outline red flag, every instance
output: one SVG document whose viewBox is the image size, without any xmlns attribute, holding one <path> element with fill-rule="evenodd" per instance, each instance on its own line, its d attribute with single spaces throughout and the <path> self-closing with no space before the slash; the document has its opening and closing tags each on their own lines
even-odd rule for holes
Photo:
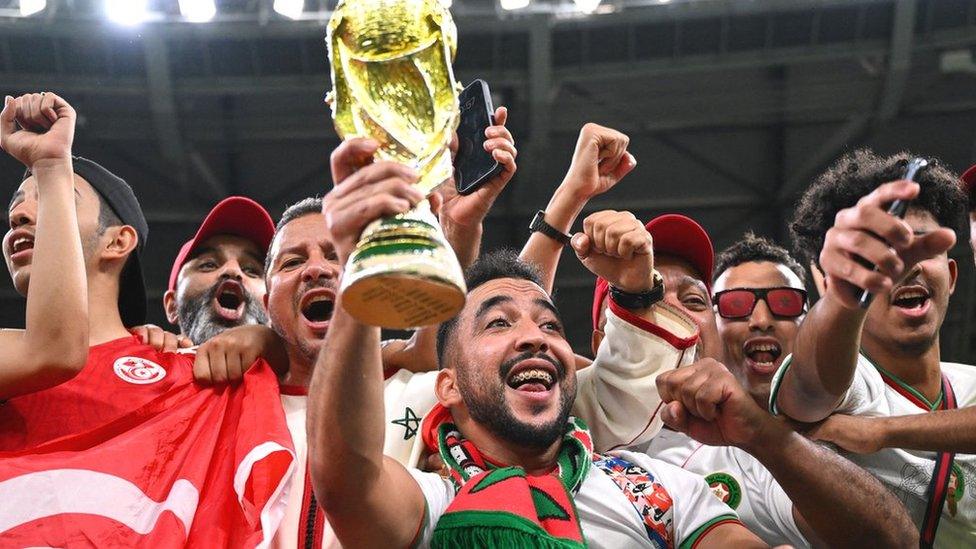
<svg viewBox="0 0 976 549">
<path fill-rule="evenodd" d="M 82 433 L 68 435 L 26 450 L 0 453 L 0 547 L 48 546 L 55 547 L 267 547 L 283 514 L 288 481 L 293 471 L 294 451 L 282 411 L 276 378 L 262 360 L 249 370 L 240 385 L 208 389 L 187 381 L 180 383 L 140 407 L 108 423 Z"/>
</svg>

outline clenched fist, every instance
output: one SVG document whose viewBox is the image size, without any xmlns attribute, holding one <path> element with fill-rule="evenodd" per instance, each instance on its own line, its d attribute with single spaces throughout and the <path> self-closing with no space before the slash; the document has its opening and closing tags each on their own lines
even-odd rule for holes
<svg viewBox="0 0 976 549">
<path fill-rule="evenodd" d="M 629 144 L 629 137 L 618 131 L 592 123 L 588 123 L 581 129 L 570 167 L 563 184 L 580 197 L 586 200 L 603 193 L 615 186 L 620 180 L 636 167 L 636 158 L 626 150 Z"/>
<path fill-rule="evenodd" d="M 604 210 L 593 214 L 584 219 L 584 231 L 573 236 L 571 243 L 579 258 L 592 273 L 607 280 L 612 286 L 630 293 L 640 293 L 653 288 L 652 274 L 654 265 L 652 238 L 642 223 L 632 213 Z"/>
<path fill-rule="evenodd" d="M 50 92 L 28 94 L 15 98 L 7 96 L 0 117 L 0 147 L 27 167 L 33 169 L 36 163 L 47 161 L 62 161 L 70 159 L 75 127 L 76 115 L 75 111 L 65 100 Z"/>
</svg>

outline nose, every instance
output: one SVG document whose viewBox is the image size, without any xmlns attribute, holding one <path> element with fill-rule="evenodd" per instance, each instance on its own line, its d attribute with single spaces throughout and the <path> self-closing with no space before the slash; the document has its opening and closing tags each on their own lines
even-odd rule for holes
<svg viewBox="0 0 976 549">
<path fill-rule="evenodd" d="M 9 225 L 11 229 L 15 229 L 24 225 L 33 225 L 35 222 L 34 212 L 29 209 L 23 202 L 10 212 L 9 217 Z"/>
<path fill-rule="evenodd" d="M 516 350 L 519 352 L 529 352 L 533 353 L 548 352 L 550 347 L 547 341 L 546 336 L 540 327 L 531 321 L 521 322 L 517 333 Z"/>
<path fill-rule="evenodd" d="M 765 331 L 769 331 L 773 325 L 774 318 L 765 300 L 759 300 L 756 304 L 749 318 L 749 326 L 750 330 Z"/>
<path fill-rule="evenodd" d="M 243 279 L 243 271 L 238 261 L 234 260 L 230 260 L 224 263 L 220 277 L 222 278 L 232 278 L 239 281 Z"/>
<path fill-rule="evenodd" d="M 334 263 L 324 260 L 311 260 L 306 263 L 302 273 L 302 282 L 309 283 L 321 279 L 331 279 L 337 277 L 338 274 L 336 266 Z"/>
</svg>

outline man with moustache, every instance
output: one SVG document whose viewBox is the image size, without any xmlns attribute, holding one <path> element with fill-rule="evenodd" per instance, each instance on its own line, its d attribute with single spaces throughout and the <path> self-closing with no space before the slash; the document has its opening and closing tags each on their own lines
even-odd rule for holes
<svg viewBox="0 0 976 549">
<path fill-rule="evenodd" d="M 262 206 L 247 197 L 234 196 L 222 200 L 209 212 L 193 237 L 182 246 L 173 264 L 169 279 L 168 289 L 162 299 L 168 322 L 180 327 L 181 333 L 195 344 L 201 344 L 228 328 L 247 325 L 267 323 L 267 315 L 264 309 L 265 284 L 264 279 L 264 264 L 267 251 L 276 229 L 270 216 Z"/>
<path fill-rule="evenodd" d="M 924 414 L 976 404 L 976 369 L 940 360 L 939 333 L 957 277 L 956 263 L 945 254 L 955 241 L 954 229 L 961 224 L 966 203 L 955 176 L 933 159 L 915 175 L 915 182 L 898 180 L 910 157 L 905 153 L 883 158 L 863 149 L 845 157 L 823 174 L 801 199 L 791 227 L 798 252 L 824 272 L 826 287 L 821 300 L 812 308 L 799 331 L 792 357 L 785 360 L 774 378 L 769 407 L 800 421 L 816 422 L 835 412 L 857 416 L 891 416 Z M 976 476 L 976 459 L 973 455 L 891 448 L 865 455 L 849 457 L 883 481 L 905 504 L 920 531 L 923 544 L 950 547 L 972 545 L 976 539 L 976 500 L 972 484 Z M 904 220 L 886 213 L 893 200 L 911 201 Z M 875 296 L 866 310 L 857 303 L 863 288 Z"/>
<path fill-rule="evenodd" d="M 749 367 L 756 342 L 765 344 L 763 354 L 780 349 L 782 357 L 762 356 L 760 362 L 779 360 L 792 350 L 792 341 L 805 309 L 802 270 L 783 248 L 750 234 L 720 254 L 716 265 L 709 236 L 693 219 L 668 213 L 646 224 L 654 239 L 656 255 L 670 258 L 659 266 L 666 283 L 672 281 L 676 289 L 666 291 L 666 303 L 692 318 L 701 327 L 703 340 L 711 339 L 711 345 L 702 347 L 702 357 L 716 359 L 715 349 L 721 349 L 729 370 L 758 405 L 764 406 L 768 399 L 769 382 L 773 372 L 764 367 L 765 375 Z M 634 448 L 665 462 L 704 476 L 715 495 L 739 514 L 740 519 L 754 533 L 771 545 L 786 544 L 807 548 L 813 539 L 837 548 L 886 541 L 893 545 L 904 543 L 908 518 L 881 484 L 855 466 L 820 448 L 805 447 L 805 461 L 825 473 L 798 485 L 790 482 L 798 476 L 799 467 L 776 471 L 775 477 L 756 457 L 733 445 L 707 445 L 684 433 L 665 428 L 648 443 Z M 755 299 L 746 314 L 752 292 L 767 292 L 772 288 L 789 288 L 791 297 L 800 297 L 800 306 L 778 316 L 770 314 L 767 293 L 764 299 Z M 594 302 L 594 342 L 602 342 L 606 295 L 605 282 L 598 281 Z M 715 263 L 715 303 L 720 303 L 725 295 L 743 300 L 734 311 L 721 306 L 713 313 L 713 300 L 700 273 L 711 274 Z M 839 515 L 833 512 L 838 506 L 851 511 Z M 885 501 L 891 505 L 864 505 Z M 788 481 L 781 486 L 778 477 Z"/>
</svg>

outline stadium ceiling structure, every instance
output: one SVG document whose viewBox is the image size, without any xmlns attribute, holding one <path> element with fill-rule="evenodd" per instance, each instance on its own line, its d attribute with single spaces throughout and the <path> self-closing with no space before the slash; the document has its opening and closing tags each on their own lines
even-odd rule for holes
<svg viewBox="0 0 976 549">
<path fill-rule="evenodd" d="M 629 133 L 639 168 L 617 188 L 586 209 L 628 208 L 643 218 L 676 210 L 700 219 L 722 248 L 748 229 L 788 242 L 786 226 L 795 199 L 819 171 L 844 152 L 863 145 L 888 153 L 906 148 L 938 157 L 960 172 L 976 159 L 976 0 L 606 0 L 584 13 L 575 1 L 534 1 L 510 11 L 494 0 L 452 0 L 460 38 L 455 70 L 462 83 L 480 77 L 490 83 L 496 103 L 510 106 L 521 171 L 491 213 L 486 228 L 485 245 L 521 245 L 530 216 L 543 206 L 568 165 L 578 129 L 589 120 Z M 47 0 L 42 11 L 22 17 L 20 0 L 0 0 L 0 79 L 7 94 L 50 88 L 71 99 L 79 109 L 78 151 L 103 161 L 130 181 L 142 199 L 151 225 L 149 291 L 158 303 L 174 253 L 213 203 L 230 194 L 248 194 L 279 214 L 288 202 L 328 190 L 328 152 L 339 142 L 321 98 L 331 85 L 323 35 L 334 0 L 306 0 L 294 19 L 277 12 L 274 0 L 216 0 L 210 21 L 190 23 L 177 0 L 149 0 L 144 22 L 126 27 L 108 19 L 103 0 Z M 976 288 L 970 255 L 961 244 L 955 252 L 964 268 L 946 327 L 946 347 L 959 358 L 976 356 Z M 565 304 L 587 303 L 592 281 L 573 259 L 566 257 L 558 280 L 574 345 L 584 350 L 589 339 L 586 311 L 568 311 Z M 18 299 L 9 284 L 0 290 L 1 325 L 18 321 Z M 17 181 L 18 168 L 6 158 L 0 162 L 6 180 Z"/>
</svg>

